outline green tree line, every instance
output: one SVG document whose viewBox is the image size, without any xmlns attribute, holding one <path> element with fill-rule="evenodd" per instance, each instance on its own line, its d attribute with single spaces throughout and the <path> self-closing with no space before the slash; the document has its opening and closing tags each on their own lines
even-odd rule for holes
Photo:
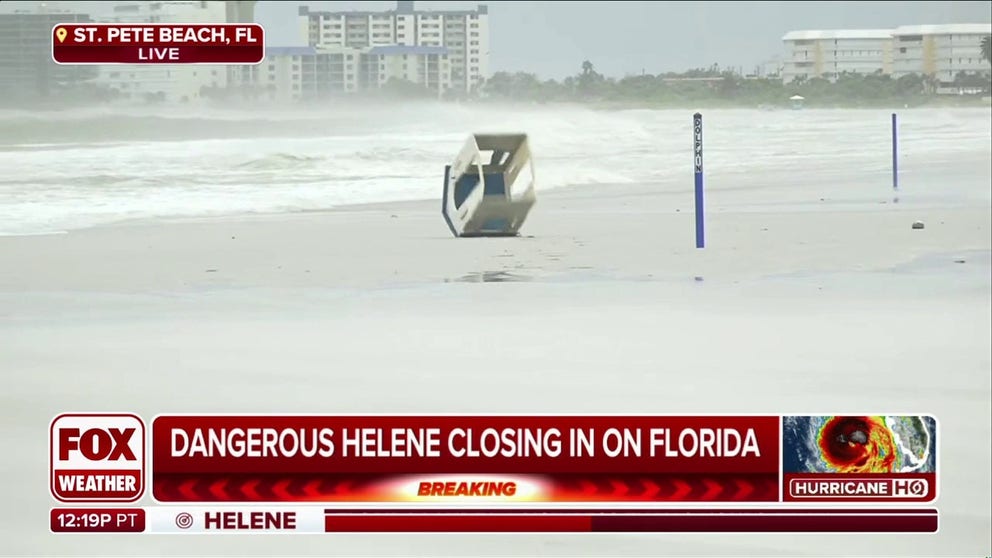
<svg viewBox="0 0 992 558">
<path fill-rule="evenodd" d="M 680 73 L 646 74 L 615 79 L 599 74 L 590 61 L 584 61 L 579 72 L 560 81 L 552 79 L 542 80 L 533 74 L 522 72 L 497 72 L 483 85 L 486 97 L 496 100 L 551 102 L 590 102 L 662 105 L 705 104 L 748 105 L 786 105 L 793 94 L 803 96 L 810 105 L 871 105 L 897 102 L 901 104 L 922 104 L 934 96 L 940 84 L 932 76 L 910 75 L 894 78 L 879 71 L 872 74 L 841 74 L 834 80 L 820 78 L 800 79 L 785 85 L 780 77 L 748 77 L 714 66 Z M 990 73 L 958 74 L 951 86 L 971 91 L 978 90 L 989 93 Z M 988 57 L 988 40 L 983 43 L 983 56 Z"/>
</svg>

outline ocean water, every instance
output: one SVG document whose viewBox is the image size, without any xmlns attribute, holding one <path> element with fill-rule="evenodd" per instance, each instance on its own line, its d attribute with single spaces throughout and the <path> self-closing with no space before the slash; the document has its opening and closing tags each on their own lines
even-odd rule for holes
<svg viewBox="0 0 992 558">
<path fill-rule="evenodd" d="M 172 109 L 96 109 L 49 112 L 0 111 L 0 235 L 58 232 L 131 219 L 283 212 L 326 209 L 349 204 L 439 198 L 444 168 L 471 132 L 525 132 L 530 134 L 539 192 L 568 186 L 598 184 L 647 184 L 664 191 L 679 192 L 692 190 L 692 110 L 635 110 L 601 111 L 578 107 L 538 106 L 517 107 L 428 104 L 326 108 L 307 111 Z M 875 196 L 891 185 L 890 110 L 711 110 L 704 113 L 704 158 L 708 190 L 744 189 L 740 204 L 789 201 L 790 192 L 761 192 L 762 177 L 829 184 L 832 195 L 859 200 L 867 191 L 837 188 L 858 181 L 879 185 Z M 986 185 L 992 156 L 992 112 L 987 109 L 908 109 L 900 112 L 900 179 L 921 194 L 936 199 L 990 201 L 989 188 L 975 187 L 974 180 Z"/>
</svg>

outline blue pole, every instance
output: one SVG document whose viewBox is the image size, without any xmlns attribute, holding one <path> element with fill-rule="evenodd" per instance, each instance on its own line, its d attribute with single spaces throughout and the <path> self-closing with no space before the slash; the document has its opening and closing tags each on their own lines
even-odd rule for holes
<svg viewBox="0 0 992 558">
<path fill-rule="evenodd" d="M 892 113 L 891 118 L 892 150 L 892 173 L 893 187 L 894 191 L 898 191 L 898 168 L 897 145 L 897 113 Z"/>
<path fill-rule="evenodd" d="M 695 192 L 695 235 L 697 248 L 704 248 L 705 244 L 704 231 L 703 181 L 703 162 L 702 139 L 702 115 L 699 113 L 695 113 L 693 119 L 694 156 Z"/>
</svg>

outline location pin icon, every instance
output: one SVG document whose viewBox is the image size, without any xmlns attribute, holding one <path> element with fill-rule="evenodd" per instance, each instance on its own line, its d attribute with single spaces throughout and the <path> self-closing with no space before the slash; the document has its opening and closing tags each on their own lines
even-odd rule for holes
<svg viewBox="0 0 992 558">
<path fill-rule="evenodd" d="M 56 36 L 59 42 L 62 43 L 65 39 L 67 35 L 67 30 L 61 27 L 56 30 Z"/>
</svg>

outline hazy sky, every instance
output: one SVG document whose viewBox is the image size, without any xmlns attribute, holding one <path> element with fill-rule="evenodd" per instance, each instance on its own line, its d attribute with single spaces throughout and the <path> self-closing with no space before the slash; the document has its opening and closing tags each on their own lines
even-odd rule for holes
<svg viewBox="0 0 992 558">
<path fill-rule="evenodd" d="M 475 2 L 415 2 L 418 10 L 471 9 L 480 3 L 489 5 L 491 71 L 526 71 L 557 79 L 578 72 L 583 60 L 589 59 L 601 73 L 619 77 L 630 73 L 676 71 L 711 65 L 742 67 L 747 71 L 783 53 L 782 36 L 791 29 L 890 28 L 902 25 L 952 23 L 989 23 L 992 19 L 992 1 L 784 2 L 573 2 L 483 1 Z M 258 2 L 255 19 L 265 27 L 269 46 L 290 46 L 302 43 L 297 24 L 297 6 L 304 4 L 319 10 L 387 10 L 396 7 L 393 1 L 339 1 L 305 2 L 289 0 Z M 85 12 L 106 11 L 112 2 L 47 2 Z M 39 2 L 2 2 L 0 12 L 36 6 Z"/>
<path fill-rule="evenodd" d="M 415 2 L 418 9 L 470 9 L 479 3 L 489 5 L 491 37 L 490 41 L 491 71 L 526 71 L 557 78 L 577 73 L 583 60 L 589 59 L 601 73 L 619 77 L 629 73 L 676 71 L 718 63 L 722 66 L 743 66 L 746 70 L 783 52 L 781 37 L 790 30 L 845 28 L 890 28 L 902 25 L 950 23 L 987 23 L 992 21 L 992 2 L 914 2 L 906 1 L 876 2 L 577 2 L 566 1 L 550 2 L 507 1 L 453 2 Z M 296 27 L 292 21 L 298 2 L 261 1 L 256 10 L 257 18 L 267 29 L 269 44 L 294 42 Z M 385 10 L 394 8 L 395 2 L 326 1 L 301 3 L 322 10 Z"/>
</svg>

